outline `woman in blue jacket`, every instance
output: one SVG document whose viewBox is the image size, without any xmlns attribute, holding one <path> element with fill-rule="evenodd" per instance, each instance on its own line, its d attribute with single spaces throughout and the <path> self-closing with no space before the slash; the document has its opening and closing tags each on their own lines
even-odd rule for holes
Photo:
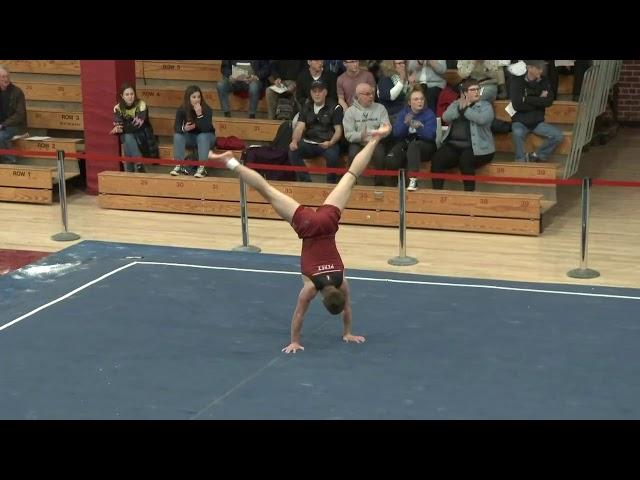
<svg viewBox="0 0 640 480">
<path fill-rule="evenodd" d="M 435 141 L 436 135 L 436 118 L 434 113 L 425 103 L 425 97 L 421 85 L 414 85 L 408 94 L 408 103 L 397 115 L 393 127 L 393 135 L 395 144 L 385 159 L 384 169 L 394 169 L 405 168 L 410 172 L 418 172 L 422 161 L 429 161 L 437 149 Z M 410 177 L 407 191 L 414 191 L 418 189 L 416 177 Z"/>
</svg>

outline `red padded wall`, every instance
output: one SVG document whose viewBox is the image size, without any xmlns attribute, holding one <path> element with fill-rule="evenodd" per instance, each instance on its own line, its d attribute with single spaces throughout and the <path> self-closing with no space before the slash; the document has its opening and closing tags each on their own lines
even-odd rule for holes
<svg viewBox="0 0 640 480">
<path fill-rule="evenodd" d="M 119 140 L 117 136 L 107 134 L 113 126 L 113 108 L 116 103 L 118 88 L 124 82 L 128 82 L 135 86 L 135 60 L 81 60 L 81 82 L 84 122 L 85 152 L 108 155 L 120 156 Z M 116 161 L 93 161 L 86 161 L 87 193 L 98 194 L 98 185 L 97 176 L 99 172 L 106 170 L 120 170 L 120 163 Z"/>
</svg>

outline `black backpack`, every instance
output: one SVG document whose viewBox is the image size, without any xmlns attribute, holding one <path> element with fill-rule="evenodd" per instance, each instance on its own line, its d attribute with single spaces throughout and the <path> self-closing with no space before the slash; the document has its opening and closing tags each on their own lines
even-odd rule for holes
<svg viewBox="0 0 640 480">
<path fill-rule="evenodd" d="M 293 129 L 292 127 L 292 123 L 289 119 L 289 121 L 285 121 L 280 125 L 274 138 L 272 142 L 271 141 L 271 146 L 276 147 L 289 151 L 289 146 L 292 140 Z"/>
<path fill-rule="evenodd" d="M 280 95 L 277 101 L 276 108 L 275 119 L 280 120 L 284 120 L 288 121 L 292 120 L 296 112 L 295 100 L 290 96 L 286 96 Z"/>
<path fill-rule="evenodd" d="M 512 124 L 511 122 L 507 122 L 496 118 L 494 118 L 491 125 L 491 129 L 492 133 L 507 133 L 511 131 Z"/>
<path fill-rule="evenodd" d="M 273 165 L 290 165 L 288 157 L 288 148 L 284 149 L 272 146 L 259 146 L 246 149 L 243 153 L 243 163 L 259 163 Z M 258 168 L 254 169 L 268 180 L 274 180 L 295 181 L 296 177 L 295 172 L 291 171 L 265 170 Z"/>
</svg>

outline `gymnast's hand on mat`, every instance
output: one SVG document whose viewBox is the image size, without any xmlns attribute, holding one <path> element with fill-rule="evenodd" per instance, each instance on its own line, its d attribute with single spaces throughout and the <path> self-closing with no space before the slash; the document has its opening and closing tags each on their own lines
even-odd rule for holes
<svg viewBox="0 0 640 480">
<path fill-rule="evenodd" d="M 304 350 L 304 347 L 300 344 L 296 342 L 292 342 L 292 343 L 282 349 L 282 352 L 289 353 L 293 353 L 295 354 L 297 350 Z"/>
<path fill-rule="evenodd" d="M 348 343 L 351 342 L 360 343 L 364 343 L 366 338 L 362 336 L 358 336 L 350 334 L 347 334 L 343 336 L 343 340 Z"/>
</svg>

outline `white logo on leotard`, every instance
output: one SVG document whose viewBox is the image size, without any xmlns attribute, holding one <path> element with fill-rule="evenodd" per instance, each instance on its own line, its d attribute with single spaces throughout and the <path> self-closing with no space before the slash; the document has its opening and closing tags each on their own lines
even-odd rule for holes
<svg viewBox="0 0 640 480">
<path fill-rule="evenodd" d="M 323 265 L 319 265 L 318 267 L 318 271 L 320 271 L 331 270 L 335 268 L 333 264 L 327 264 Z"/>
</svg>

